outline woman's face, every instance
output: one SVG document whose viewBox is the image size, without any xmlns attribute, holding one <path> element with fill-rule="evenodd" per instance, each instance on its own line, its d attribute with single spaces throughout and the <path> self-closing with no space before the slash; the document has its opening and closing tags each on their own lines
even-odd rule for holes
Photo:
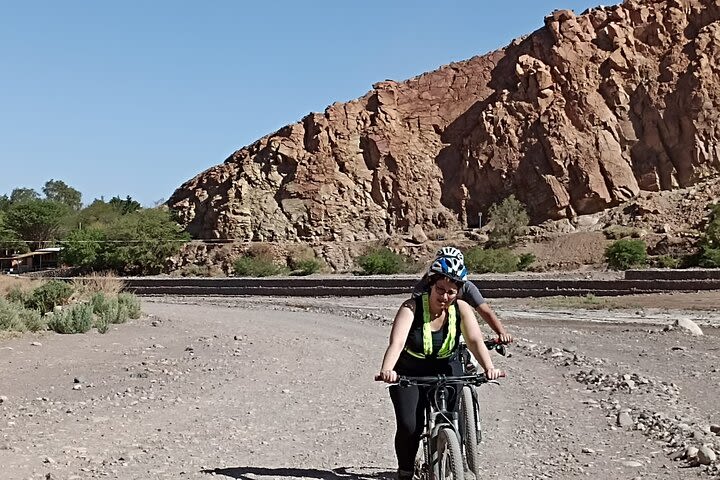
<svg viewBox="0 0 720 480">
<path fill-rule="evenodd" d="M 431 291 L 430 299 L 434 304 L 436 306 L 445 309 L 455 300 L 458 294 L 458 286 L 452 281 L 444 277 L 441 278 L 432 286 Z"/>
</svg>

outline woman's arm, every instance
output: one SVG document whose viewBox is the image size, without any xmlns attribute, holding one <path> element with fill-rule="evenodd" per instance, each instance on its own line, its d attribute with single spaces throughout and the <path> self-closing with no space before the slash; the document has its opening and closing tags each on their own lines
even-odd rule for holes
<svg viewBox="0 0 720 480">
<path fill-rule="evenodd" d="M 415 302 L 413 299 L 408 299 L 399 309 L 394 320 L 390 335 L 389 344 L 384 355 L 381 370 L 376 379 L 391 383 L 396 382 L 398 378 L 397 374 L 394 370 L 396 364 L 403 349 L 404 349 L 408 334 L 412 325 L 414 316 Z"/>
<path fill-rule="evenodd" d="M 461 329 L 467 345 L 471 352 L 480 363 L 489 379 L 497 379 L 500 375 L 500 371 L 495 369 L 489 352 L 484 343 L 484 339 L 473 311 L 469 304 L 460 300 L 457 303 L 461 318 Z"/>
</svg>

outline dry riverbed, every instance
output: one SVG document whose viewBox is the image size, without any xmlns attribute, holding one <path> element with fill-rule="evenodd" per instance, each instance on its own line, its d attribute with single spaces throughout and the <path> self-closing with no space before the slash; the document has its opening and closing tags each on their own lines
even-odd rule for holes
<svg viewBox="0 0 720 480">
<path fill-rule="evenodd" d="M 0 479 L 203 479 L 211 477 L 245 479 L 389 479 L 395 465 L 392 447 L 393 417 L 386 389 L 372 380 L 387 341 L 391 319 L 403 296 L 352 298 L 144 298 L 144 318 L 114 328 L 106 335 L 28 335 L 0 340 Z M 485 478 L 561 479 L 710 478 L 717 475 L 717 461 L 698 465 L 711 452 L 720 452 L 720 436 L 713 432 L 720 423 L 720 316 L 716 311 L 718 292 L 602 299 L 498 299 L 490 301 L 517 338 L 510 358 L 496 357 L 496 363 L 509 372 L 502 385 L 481 387 Z M 666 327 L 682 316 L 697 321 L 706 335 L 696 336 Z M 681 458 L 690 446 L 699 449 L 692 458 Z"/>
</svg>

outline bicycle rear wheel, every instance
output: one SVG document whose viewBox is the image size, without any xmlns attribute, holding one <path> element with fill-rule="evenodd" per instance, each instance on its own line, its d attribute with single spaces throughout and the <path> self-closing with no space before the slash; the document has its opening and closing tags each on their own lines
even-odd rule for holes
<svg viewBox="0 0 720 480">
<path fill-rule="evenodd" d="M 460 423 L 463 433 L 463 441 L 466 461 L 469 470 L 474 474 L 476 478 L 479 478 L 480 459 L 480 450 L 479 445 L 480 441 L 478 423 L 474 406 L 473 397 L 472 386 L 464 386 L 461 393 Z"/>
<path fill-rule="evenodd" d="M 439 464 L 439 480 L 464 480 L 464 472 L 462 454 L 460 444 L 457 436 L 453 430 L 449 428 L 443 428 L 439 431 L 437 439 L 437 456 Z"/>
</svg>

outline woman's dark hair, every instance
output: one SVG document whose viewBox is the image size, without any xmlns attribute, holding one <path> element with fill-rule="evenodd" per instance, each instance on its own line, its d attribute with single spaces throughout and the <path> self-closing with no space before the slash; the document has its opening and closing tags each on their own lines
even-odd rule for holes
<svg viewBox="0 0 720 480">
<path fill-rule="evenodd" d="M 428 280 L 428 285 L 427 290 L 429 291 L 434 284 L 441 279 L 444 278 L 449 280 L 457 286 L 458 290 L 462 289 L 463 283 L 464 282 L 455 281 L 452 279 L 446 276 L 440 274 L 434 273 L 429 276 Z"/>
</svg>

